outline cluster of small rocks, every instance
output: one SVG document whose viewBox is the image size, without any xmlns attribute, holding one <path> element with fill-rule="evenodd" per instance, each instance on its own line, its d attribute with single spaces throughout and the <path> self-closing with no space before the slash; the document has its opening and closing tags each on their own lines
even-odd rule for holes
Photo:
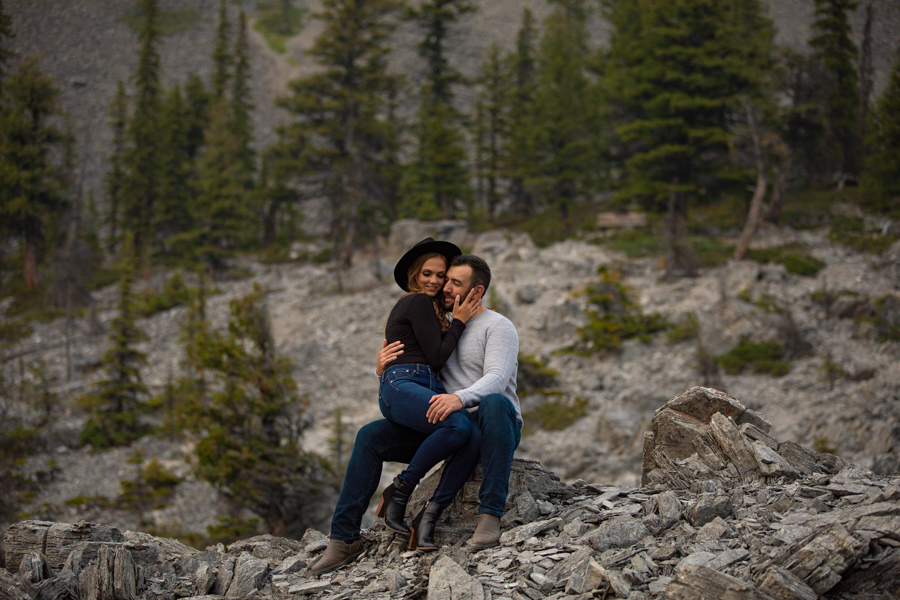
<svg viewBox="0 0 900 600">
<path fill-rule="evenodd" d="M 299 542 L 267 535 L 196 551 L 177 542 L 97 525 L 25 521 L 11 526 L 5 536 L 7 569 L 0 571 L 0 598 L 107 600 L 199 598 L 305 598 L 323 600 L 406 598 L 436 600 L 529 600 L 574 598 L 812 600 L 819 597 L 897 599 L 900 583 L 900 477 L 885 477 L 802 448 L 802 460 L 784 459 L 783 472 L 749 477 L 752 452 L 734 461 L 731 446 L 713 445 L 714 435 L 687 458 L 665 460 L 665 435 L 647 446 L 653 456 L 650 482 L 639 489 L 582 482 L 567 485 L 532 461 L 515 460 L 500 546 L 472 553 L 464 546 L 476 523 L 478 471 L 438 524 L 437 535 L 444 548 L 432 554 L 406 550 L 406 540 L 378 525 L 363 532 L 369 546 L 358 560 L 332 573 L 316 576 L 306 570 L 329 542 L 323 533 L 309 529 Z M 734 419 L 765 426 L 765 416 L 748 412 L 741 403 L 715 390 L 696 388 L 675 398 L 657 412 L 657 417 L 677 408 L 688 418 L 704 423 L 690 414 L 714 407 L 708 427 L 732 427 L 751 449 L 760 433 L 739 426 Z M 708 469 L 688 482 L 684 468 L 696 468 L 697 460 L 709 461 L 711 451 L 726 465 L 717 472 Z M 422 483 L 411 501 L 410 514 L 422 503 L 440 475 L 439 471 Z"/>
</svg>

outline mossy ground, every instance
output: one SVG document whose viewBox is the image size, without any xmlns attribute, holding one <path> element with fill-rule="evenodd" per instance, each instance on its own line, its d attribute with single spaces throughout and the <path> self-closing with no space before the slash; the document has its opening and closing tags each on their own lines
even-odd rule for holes
<svg viewBox="0 0 900 600">
<path fill-rule="evenodd" d="M 558 391 L 549 395 L 538 404 L 524 412 L 523 417 L 525 422 L 523 435 L 529 435 L 538 430 L 557 431 L 565 429 L 586 415 L 588 402 L 585 398 L 568 398 Z"/>
<path fill-rule="evenodd" d="M 767 374 L 777 377 L 785 375 L 790 371 L 790 363 L 784 359 L 786 353 L 781 344 L 775 341 L 766 341 L 755 343 L 745 340 L 740 342 L 737 346 L 728 352 L 717 357 L 718 364 L 726 373 L 734 375 L 748 371 L 759 374 Z"/>
</svg>

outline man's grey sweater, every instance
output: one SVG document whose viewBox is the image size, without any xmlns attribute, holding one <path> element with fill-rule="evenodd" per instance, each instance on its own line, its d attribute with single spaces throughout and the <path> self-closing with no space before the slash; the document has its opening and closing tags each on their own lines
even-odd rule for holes
<svg viewBox="0 0 900 600">
<path fill-rule="evenodd" d="M 486 310 L 481 314 L 468 320 L 455 350 L 441 371 L 441 379 L 447 391 L 458 396 L 467 410 L 474 411 L 484 397 L 494 393 L 502 394 L 512 402 L 519 422 L 523 423 L 519 400 L 516 393 L 518 338 L 514 325 L 506 318 L 492 310 Z"/>
</svg>

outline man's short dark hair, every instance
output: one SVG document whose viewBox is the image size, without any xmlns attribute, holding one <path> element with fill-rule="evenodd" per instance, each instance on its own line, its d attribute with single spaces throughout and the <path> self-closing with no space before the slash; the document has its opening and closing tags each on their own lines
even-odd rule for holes
<svg viewBox="0 0 900 600">
<path fill-rule="evenodd" d="M 486 261 L 475 255 L 463 254 L 453 258 L 450 266 L 468 266 L 472 269 L 471 286 L 475 287 L 479 285 L 484 286 L 485 293 L 490 285 L 491 277 L 491 271 Z"/>
</svg>

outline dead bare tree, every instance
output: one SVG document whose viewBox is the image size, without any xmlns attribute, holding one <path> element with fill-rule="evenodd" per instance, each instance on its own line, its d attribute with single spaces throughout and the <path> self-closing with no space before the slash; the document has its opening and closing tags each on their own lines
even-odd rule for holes
<svg viewBox="0 0 900 600">
<path fill-rule="evenodd" d="M 733 259 L 741 260 L 747 251 L 751 239 L 757 228 L 759 222 L 762 204 L 768 184 L 768 178 L 766 166 L 766 162 L 759 131 L 754 113 L 754 109 L 750 102 L 746 102 L 745 107 L 757 172 L 757 179 L 746 222 L 743 231 L 733 255 Z"/>
</svg>

